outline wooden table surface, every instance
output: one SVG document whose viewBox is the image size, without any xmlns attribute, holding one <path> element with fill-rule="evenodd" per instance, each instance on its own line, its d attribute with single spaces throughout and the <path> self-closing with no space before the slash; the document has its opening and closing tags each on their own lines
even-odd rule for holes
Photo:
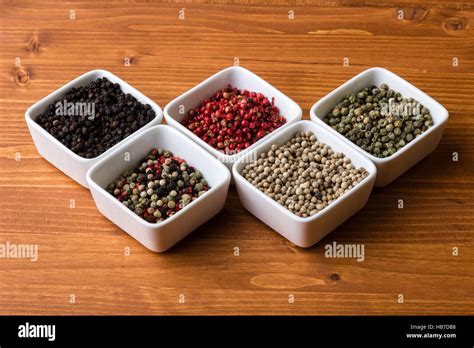
<svg viewBox="0 0 474 348">
<path fill-rule="evenodd" d="M 458 1 L 397 1 L 396 5 L 383 1 L 314 1 L 314 6 L 276 0 L 258 6 L 257 1 L 225 1 L 212 5 L 204 3 L 150 4 L 3 2 L 0 7 L 0 243 L 39 244 L 39 261 L 0 257 L 0 314 L 404 314 L 474 314 L 474 218 L 472 210 L 474 195 L 474 28 L 474 5 Z M 372 66 L 386 67 L 422 89 L 450 110 L 450 118 L 438 149 L 388 187 L 374 190 L 366 207 L 312 248 L 297 248 L 242 208 L 235 189 L 231 188 L 223 211 L 167 252 L 158 255 L 146 249 L 97 212 L 90 193 L 38 155 L 24 121 L 24 111 L 31 105 L 68 81 L 89 70 L 101 68 L 114 72 L 164 107 L 171 100 L 214 73 L 234 63 L 238 57 L 239 64 L 255 72 L 300 104 L 307 120 L 312 104 L 354 75 Z M 365 260 L 325 258 L 324 245 L 334 242 L 364 244 Z M 398 209 L 399 200 L 403 200 L 404 209 Z M 236 247 L 241 251 L 239 256 L 233 255 Z"/>
</svg>

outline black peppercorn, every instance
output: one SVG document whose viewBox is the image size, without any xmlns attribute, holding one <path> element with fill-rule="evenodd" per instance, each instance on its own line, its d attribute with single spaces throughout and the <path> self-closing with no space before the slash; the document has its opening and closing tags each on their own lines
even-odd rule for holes
<svg viewBox="0 0 474 348">
<path fill-rule="evenodd" d="M 139 102 L 132 95 L 123 93 L 118 84 L 113 84 L 105 77 L 91 82 L 85 86 L 77 88 L 71 88 L 64 96 L 48 106 L 46 111 L 36 117 L 35 121 L 53 136 L 79 156 L 87 158 L 93 158 L 98 156 L 151 121 L 156 116 L 154 111 L 149 105 L 145 105 Z"/>
</svg>

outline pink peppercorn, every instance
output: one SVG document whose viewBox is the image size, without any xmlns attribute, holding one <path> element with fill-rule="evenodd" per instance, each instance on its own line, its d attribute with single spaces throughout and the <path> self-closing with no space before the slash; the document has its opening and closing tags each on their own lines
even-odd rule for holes
<svg viewBox="0 0 474 348">
<path fill-rule="evenodd" d="M 240 90 L 229 85 L 228 87 L 217 92 L 213 97 L 203 100 L 201 105 L 193 109 L 189 110 L 187 119 L 182 123 L 191 131 L 211 146 L 225 153 L 230 152 L 234 153 L 245 149 L 286 123 L 286 119 L 280 115 L 279 110 L 274 104 L 274 98 L 270 101 L 261 93 L 251 92 L 247 90 Z"/>
</svg>

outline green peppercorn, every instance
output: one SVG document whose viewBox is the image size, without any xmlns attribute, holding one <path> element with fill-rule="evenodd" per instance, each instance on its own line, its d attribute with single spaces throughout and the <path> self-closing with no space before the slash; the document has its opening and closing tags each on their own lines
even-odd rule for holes
<svg viewBox="0 0 474 348">
<path fill-rule="evenodd" d="M 405 98 L 398 92 L 390 89 L 385 83 L 378 87 L 374 86 L 369 87 L 347 96 L 336 105 L 326 116 L 323 120 L 335 130 L 366 151 L 381 158 L 390 156 L 407 143 L 413 140 L 434 124 L 428 109 L 412 98 Z M 376 144 L 380 140 L 381 144 Z"/>
</svg>

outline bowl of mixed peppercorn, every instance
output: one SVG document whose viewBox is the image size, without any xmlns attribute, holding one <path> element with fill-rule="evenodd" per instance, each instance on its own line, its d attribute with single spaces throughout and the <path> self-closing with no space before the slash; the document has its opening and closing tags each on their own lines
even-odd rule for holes
<svg viewBox="0 0 474 348">
<path fill-rule="evenodd" d="M 425 157 L 435 150 L 438 145 L 448 118 L 448 112 L 444 107 L 429 96 L 402 78 L 383 68 L 371 68 L 361 73 L 345 83 L 313 105 L 310 112 L 311 119 L 355 148 L 373 161 L 377 168 L 377 175 L 375 186 L 382 187 L 388 185 Z"/>
<path fill-rule="evenodd" d="M 87 179 L 92 195 L 97 207 L 102 214 L 149 249 L 156 252 L 165 251 L 202 224 L 214 216 L 223 208 L 231 178 L 229 170 L 219 161 L 180 132 L 166 125 L 158 125 L 148 129 L 137 137 L 133 137 L 112 151 L 104 158 L 98 161 L 87 173 Z"/>
<path fill-rule="evenodd" d="M 37 150 L 48 161 L 87 189 L 86 172 L 91 166 L 124 140 L 150 127 L 161 123 L 163 115 L 161 108 L 150 99 L 115 75 L 105 70 L 95 70 L 86 73 L 71 81 L 33 105 L 25 112 L 25 118 Z"/>
<path fill-rule="evenodd" d="M 252 150 L 266 137 L 301 119 L 302 110 L 295 102 L 257 75 L 241 67 L 229 67 L 217 73 L 169 103 L 164 110 L 165 119 L 168 124 L 192 139 L 231 169 L 233 164 L 241 157 Z"/>
</svg>

